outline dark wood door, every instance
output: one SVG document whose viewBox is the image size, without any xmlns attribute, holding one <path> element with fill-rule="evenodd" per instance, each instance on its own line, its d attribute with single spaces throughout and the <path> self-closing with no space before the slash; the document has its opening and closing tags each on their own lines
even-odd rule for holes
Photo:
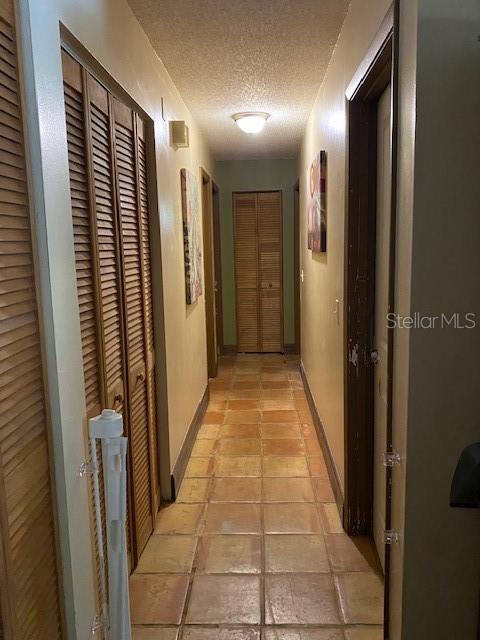
<svg viewBox="0 0 480 640">
<path fill-rule="evenodd" d="M 212 198 L 212 189 L 211 180 L 207 173 L 202 170 L 202 204 L 203 238 L 204 277 L 205 295 L 205 307 L 207 351 L 208 378 L 214 378 L 217 374 L 218 363 L 217 340 L 216 311 L 216 296 L 215 292 L 216 288 L 214 241 Z"/>
<path fill-rule="evenodd" d="M 222 291 L 221 247 L 220 218 L 219 190 L 217 186 L 212 183 L 212 205 L 213 225 L 214 247 L 215 289 L 215 316 L 217 344 L 217 353 L 222 354 L 224 350 L 223 333 L 223 314 Z"/>
</svg>

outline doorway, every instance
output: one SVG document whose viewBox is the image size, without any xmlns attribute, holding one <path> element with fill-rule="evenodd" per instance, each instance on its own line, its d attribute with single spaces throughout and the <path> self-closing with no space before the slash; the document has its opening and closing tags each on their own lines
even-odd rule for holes
<svg viewBox="0 0 480 640">
<path fill-rule="evenodd" d="M 300 244 L 300 185 L 298 179 L 294 186 L 294 311 L 295 341 L 294 350 L 295 354 L 301 354 L 301 287 Z"/>
<path fill-rule="evenodd" d="M 212 180 L 212 203 L 213 225 L 214 255 L 215 283 L 214 282 L 215 298 L 215 307 L 217 354 L 221 356 L 224 352 L 223 329 L 223 313 L 222 290 L 221 248 L 220 213 L 220 196 L 218 187 Z"/>
<path fill-rule="evenodd" d="M 237 341 L 238 352 L 251 353 L 283 353 L 283 315 L 282 236 L 282 194 L 279 190 L 266 192 L 233 192 L 235 270 Z"/>
<path fill-rule="evenodd" d="M 216 315 L 216 290 L 215 263 L 214 236 L 213 211 L 213 197 L 212 182 L 210 176 L 201 168 L 202 186 L 202 209 L 203 231 L 203 247 L 204 269 L 205 303 L 206 332 L 207 350 L 207 359 L 208 377 L 213 378 L 217 377 L 218 361 Z"/>
<path fill-rule="evenodd" d="M 345 484 L 343 526 L 349 535 L 367 535 L 373 537 L 385 578 L 385 637 L 388 637 L 389 547 L 385 542 L 385 533 L 390 527 L 390 502 L 392 425 L 391 427 L 393 330 L 388 326 L 387 315 L 395 307 L 393 282 L 395 237 L 395 111 L 394 106 L 395 81 L 393 58 L 393 8 L 387 15 L 362 63 L 347 89 L 348 171 L 345 252 L 346 263 L 345 300 Z"/>
</svg>

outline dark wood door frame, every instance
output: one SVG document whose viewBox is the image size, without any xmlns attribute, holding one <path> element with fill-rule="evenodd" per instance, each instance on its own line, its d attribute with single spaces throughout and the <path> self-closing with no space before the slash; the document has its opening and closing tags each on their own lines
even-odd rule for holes
<svg viewBox="0 0 480 640">
<path fill-rule="evenodd" d="M 213 194 L 212 189 L 212 182 L 208 173 L 202 167 L 201 171 L 202 185 L 202 208 L 203 230 L 204 284 L 207 355 L 208 377 L 214 379 L 217 375 L 218 360 L 216 328 L 215 307 L 215 269 L 214 240 L 212 198 Z"/>
<path fill-rule="evenodd" d="M 294 186 L 294 273 L 294 314 L 295 336 L 295 341 L 294 350 L 295 354 L 301 354 L 301 317 L 300 294 L 300 208 L 299 210 L 300 184 L 298 179 Z"/>
<path fill-rule="evenodd" d="M 223 327 L 222 273 L 221 262 L 221 241 L 220 218 L 219 189 L 217 185 L 212 181 L 212 203 L 213 225 L 214 255 L 215 281 L 216 326 L 217 338 L 217 350 L 219 355 L 224 355 Z"/>
<path fill-rule="evenodd" d="M 394 310 L 395 243 L 396 213 L 396 175 L 398 94 L 397 79 L 398 57 L 398 0 L 395 0 L 346 91 L 347 137 L 347 182 L 346 205 L 344 333 L 345 382 L 344 406 L 345 418 L 345 488 L 343 518 L 344 529 L 351 535 L 371 534 L 372 530 L 373 510 L 373 481 L 374 391 L 374 366 L 371 360 L 374 332 L 375 287 L 377 152 L 377 101 L 390 82 L 392 89 L 392 159 L 391 178 L 389 272 L 388 312 Z M 387 453 L 392 451 L 393 329 L 388 329 L 387 430 Z M 390 547 L 385 547 L 385 614 L 384 637 L 388 639 Z M 386 466 L 386 529 L 391 529 L 391 495 L 392 469 Z"/>
</svg>

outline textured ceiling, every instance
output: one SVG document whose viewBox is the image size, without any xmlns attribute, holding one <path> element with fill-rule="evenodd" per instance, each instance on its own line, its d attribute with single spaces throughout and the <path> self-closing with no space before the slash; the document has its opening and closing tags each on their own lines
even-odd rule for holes
<svg viewBox="0 0 480 640">
<path fill-rule="evenodd" d="M 304 128 L 329 61 L 349 4 L 349 0 L 128 0 L 131 6 L 204 134 L 216 159 L 247 158 L 291 158 L 297 155 Z M 241 132 L 230 117 L 234 113 L 243 111 L 266 111 L 272 114 L 263 132 L 254 137 Z"/>
</svg>

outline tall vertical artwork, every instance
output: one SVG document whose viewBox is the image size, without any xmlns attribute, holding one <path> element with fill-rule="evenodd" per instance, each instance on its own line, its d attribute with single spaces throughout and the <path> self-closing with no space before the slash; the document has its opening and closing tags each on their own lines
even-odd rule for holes
<svg viewBox="0 0 480 640">
<path fill-rule="evenodd" d="M 326 192 L 327 156 L 326 151 L 321 150 L 316 156 L 310 166 L 307 183 L 309 187 L 308 214 L 308 248 L 317 253 L 326 252 L 327 246 L 327 215 Z"/>
<path fill-rule="evenodd" d="M 200 209 L 197 180 L 195 176 L 186 169 L 181 169 L 181 176 L 182 207 L 183 223 L 186 298 L 187 304 L 193 304 L 202 293 L 202 257 Z"/>
</svg>

